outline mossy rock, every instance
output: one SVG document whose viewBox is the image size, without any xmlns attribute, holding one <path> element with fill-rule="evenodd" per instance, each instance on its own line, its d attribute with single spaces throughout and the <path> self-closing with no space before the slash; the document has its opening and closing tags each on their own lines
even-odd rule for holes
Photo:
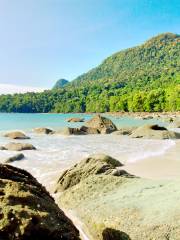
<svg viewBox="0 0 180 240">
<path fill-rule="evenodd" d="M 78 231 L 73 224 L 70 219 L 67 218 L 62 210 L 59 209 L 54 200 L 42 185 L 31 175 L 27 172 L 21 169 L 16 168 L 8 165 L 2 165 L 1 163 L 0 168 L 0 239 L 11 240 L 42 240 L 40 239 L 55 240 L 63 239 L 70 240 L 80 240 Z"/>
<path fill-rule="evenodd" d="M 75 165 L 70 169 L 65 171 L 60 177 L 57 184 L 56 192 L 60 190 L 64 190 L 69 188 L 77 184 L 82 180 L 92 175 L 105 174 L 112 174 L 116 168 L 117 167 L 123 166 L 124 165 L 115 159 L 107 155 L 101 154 L 96 154 L 90 156 L 79 163 Z"/>
</svg>

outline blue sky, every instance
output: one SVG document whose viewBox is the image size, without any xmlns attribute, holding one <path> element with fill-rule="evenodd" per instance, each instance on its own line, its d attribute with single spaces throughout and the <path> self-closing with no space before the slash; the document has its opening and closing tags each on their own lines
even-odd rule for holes
<svg viewBox="0 0 180 240">
<path fill-rule="evenodd" d="M 34 87 L 51 88 L 58 78 L 65 78 L 70 80 L 96 66 L 105 58 L 113 53 L 122 49 L 134 46 L 143 42 L 149 38 L 159 33 L 166 32 L 180 33 L 180 0 L 75 0 L 0 0 L 0 84 L 25 85 Z"/>
</svg>

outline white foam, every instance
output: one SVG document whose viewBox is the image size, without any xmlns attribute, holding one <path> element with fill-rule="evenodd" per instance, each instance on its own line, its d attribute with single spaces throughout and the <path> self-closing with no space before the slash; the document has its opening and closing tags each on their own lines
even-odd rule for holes
<svg viewBox="0 0 180 240">
<path fill-rule="evenodd" d="M 55 181 L 62 171 L 67 168 L 91 154 L 98 153 L 104 153 L 109 155 L 115 158 L 124 163 L 138 161 L 150 156 L 154 156 L 162 154 L 176 143 L 172 140 L 156 140 L 134 139 L 126 136 L 110 135 L 99 135 L 77 136 L 69 136 L 51 135 L 47 136 L 43 135 L 37 135 L 30 133 L 27 134 L 32 138 L 29 140 L 21 140 L 24 142 L 29 142 L 33 144 L 38 149 L 35 151 L 24 151 L 25 159 L 23 160 L 14 162 L 13 165 L 27 170 L 33 174 L 42 183 L 47 186 L 47 183 L 52 186 Z M 10 156 L 15 155 L 15 152 L 5 151 L 0 151 L 0 159 Z M 0 137 L 0 146 L 10 141 L 8 139 Z"/>
</svg>

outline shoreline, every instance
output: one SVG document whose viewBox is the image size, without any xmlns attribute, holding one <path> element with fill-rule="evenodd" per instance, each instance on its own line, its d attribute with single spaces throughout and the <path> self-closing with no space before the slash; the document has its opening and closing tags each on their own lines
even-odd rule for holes
<svg viewBox="0 0 180 240">
<path fill-rule="evenodd" d="M 179 172 L 180 166 L 180 140 L 175 140 L 175 145 L 169 148 L 163 153 L 159 155 L 147 157 L 141 160 L 130 163 L 128 163 L 122 168 L 124 169 L 128 172 L 139 177 L 148 179 L 161 180 L 168 180 L 173 179 L 180 178 L 180 170 Z"/>
</svg>

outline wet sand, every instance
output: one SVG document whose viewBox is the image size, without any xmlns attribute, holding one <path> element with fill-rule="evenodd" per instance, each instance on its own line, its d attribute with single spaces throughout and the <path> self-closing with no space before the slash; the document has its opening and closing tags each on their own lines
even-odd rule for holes
<svg viewBox="0 0 180 240">
<path fill-rule="evenodd" d="M 180 140 L 176 140 L 176 145 L 172 147 L 168 150 L 162 155 L 157 156 L 153 157 L 149 157 L 139 161 L 137 161 L 133 163 L 128 163 L 122 168 L 124 169 L 130 173 L 143 178 L 154 179 L 171 179 L 180 178 Z"/>
</svg>

